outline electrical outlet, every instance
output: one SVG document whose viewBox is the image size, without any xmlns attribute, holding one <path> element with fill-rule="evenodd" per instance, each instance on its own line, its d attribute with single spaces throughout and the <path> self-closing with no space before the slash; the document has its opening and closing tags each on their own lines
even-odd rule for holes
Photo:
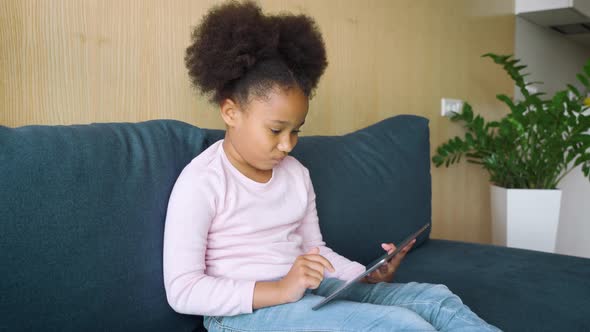
<svg viewBox="0 0 590 332">
<path fill-rule="evenodd" d="M 457 113 L 457 114 L 461 113 L 463 105 L 463 101 L 458 99 L 442 98 L 441 101 L 441 115 L 446 117 L 450 117 L 453 113 Z"/>
</svg>

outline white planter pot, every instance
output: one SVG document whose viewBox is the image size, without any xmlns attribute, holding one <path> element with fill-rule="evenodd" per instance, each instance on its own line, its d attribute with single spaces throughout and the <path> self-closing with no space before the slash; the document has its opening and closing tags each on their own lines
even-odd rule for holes
<svg viewBox="0 0 590 332">
<path fill-rule="evenodd" d="M 561 190 L 510 189 L 503 188 L 491 185 L 492 238 L 493 244 L 511 247 L 550 252 L 555 252 L 555 248 L 561 201 Z"/>
</svg>

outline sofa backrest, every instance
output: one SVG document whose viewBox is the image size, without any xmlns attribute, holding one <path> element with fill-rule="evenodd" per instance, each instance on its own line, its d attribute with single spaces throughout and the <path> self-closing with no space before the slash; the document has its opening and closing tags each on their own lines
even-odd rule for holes
<svg viewBox="0 0 590 332">
<path fill-rule="evenodd" d="M 297 147 L 293 155 L 309 168 L 317 197 L 317 206 L 324 239 L 332 247 L 345 256 L 364 264 L 368 263 L 384 252 L 379 243 L 393 242 L 398 243 L 431 220 L 431 194 L 430 157 L 428 120 L 417 116 L 402 115 L 387 119 L 361 130 L 339 137 L 309 137 Z M 417 240 L 416 247 L 429 237 L 430 230 Z"/>
<path fill-rule="evenodd" d="M 205 147 L 205 137 L 202 130 L 178 121 L 150 121 L 141 123 L 113 123 L 66 126 L 29 126 L 12 129 L 0 126 L 0 233 L 2 237 L 0 251 L 2 278 L 0 309 L 0 331 L 190 331 L 199 322 L 197 317 L 179 315 L 168 306 L 163 286 L 162 265 L 163 230 L 168 199 L 175 181 L 184 166 Z"/>
<path fill-rule="evenodd" d="M 3 314 L 0 330 L 121 331 L 189 331 L 199 324 L 199 317 L 176 314 L 167 304 L 162 278 L 162 240 L 168 198 L 177 177 L 190 160 L 223 135 L 223 131 L 202 129 L 174 120 L 155 120 L 139 123 L 109 123 L 67 126 L 28 126 L 17 128 L 0 127 L 0 257 L 3 264 L 0 309 Z M 321 136 L 303 137 L 293 153 L 310 171 L 317 197 L 317 207 L 324 239 L 333 249 L 350 258 L 365 263 L 381 253 L 380 242 L 396 242 L 430 220 L 430 173 L 428 120 L 415 116 L 397 116 L 345 136 Z M 418 242 L 427 238 L 427 233 Z"/>
</svg>

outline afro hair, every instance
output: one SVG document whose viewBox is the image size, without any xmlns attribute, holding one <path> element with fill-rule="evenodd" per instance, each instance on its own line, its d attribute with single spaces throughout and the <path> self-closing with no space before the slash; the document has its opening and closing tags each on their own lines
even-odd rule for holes
<svg viewBox="0 0 590 332">
<path fill-rule="evenodd" d="M 251 96 L 265 97 L 271 89 L 276 86 L 286 89 L 296 86 L 302 90 L 306 96 L 311 97 L 327 65 L 325 46 L 320 32 L 313 19 L 305 15 L 282 14 L 271 16 L 264 15 L 259 7 L 252 1 L 242 2 L 230 1 L 212 8 L 203 18 L 201 22 L 192 32 L 190 45 L 186 50 L 185 61 L 192 84 L 203 94 L 211 94 L 211 101 L 218 104 L 226 98 L 231 98 L 241 103 L 248 102 Z"/>
</svg>

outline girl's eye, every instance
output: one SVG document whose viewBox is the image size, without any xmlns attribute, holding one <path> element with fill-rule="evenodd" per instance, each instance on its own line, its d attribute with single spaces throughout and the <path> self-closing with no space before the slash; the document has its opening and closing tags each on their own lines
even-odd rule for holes
<svg viewBox="0 0 590 332">
<path fill-rule="evenodd" d="M 272 134 L 276 135 L 280 134 L 282 130 L 276 129 L 272 129 L 271 127 L 270 132 L 271 130 Z M 297 135 L 299 134 L 301 130 L 294 130 L 290 133 Z"/>
</svg>

